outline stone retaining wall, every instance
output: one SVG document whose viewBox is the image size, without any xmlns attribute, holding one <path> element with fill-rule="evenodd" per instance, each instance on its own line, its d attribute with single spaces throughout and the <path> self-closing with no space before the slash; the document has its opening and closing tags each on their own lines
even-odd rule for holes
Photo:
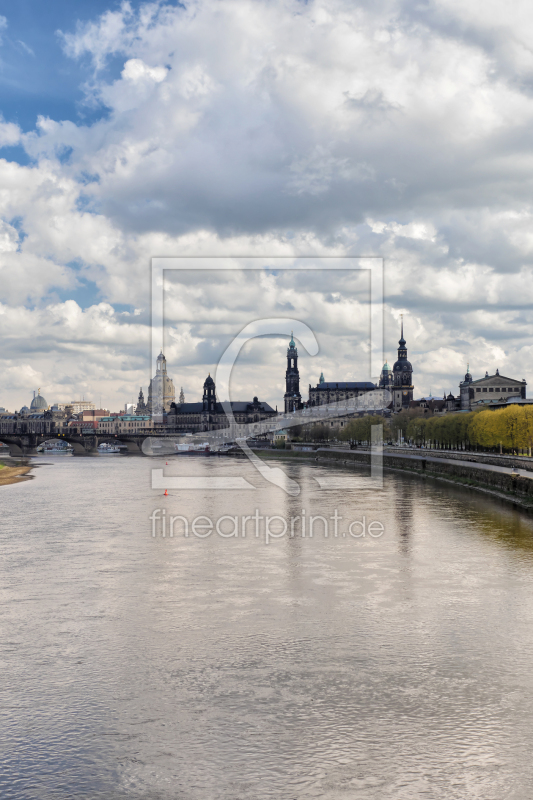
<svg viewBox="0 0 533 800">
<path fill-rule="evenodd" d="M 382 466 L 429 476 L 442 477 L 459 482 L 465 485 L 474 485 L 491 488 L 497 491 L 533 500 L 533 480 L 528 477 L 476 468 L 474 464 L 468 466 L 443 462 L 439 463 L 432 462 L 422 458 L 411 458 L 407 456 L 384 454 Z M 324 451 L 318 450 L 315 456 L 319 461 L 325 461 L 343 464 L 357 463 L 370 464 L 370 453 L 365 453 L 354 451 L 343 452 L 335 451 Z M 497 462 L 497 466 L 506 466 L 500 462 Z"/>
</svg>

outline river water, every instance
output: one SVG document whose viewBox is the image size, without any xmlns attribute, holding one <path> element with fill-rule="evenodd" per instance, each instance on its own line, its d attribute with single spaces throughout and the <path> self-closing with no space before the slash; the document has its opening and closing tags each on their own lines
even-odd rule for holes
<svg viewBox="0 0 533 800">
<path fill-rule="evenodd" d="M 533 795 L 533 520 L 509 505 L 470 490 L 398 473 L 386 473 L 382 490 L 368 484 L 364 468 L 329 467 L 293 462 L 285 468 L 302 489 L 296 498 L 263 481 L 248 462 L 211 458 L 179 458 L 166 465 L 157 459 L 119 456 L 84 458 L 43 457 L 32 481 L 0 489 L 0 796 L 4 800 L 63 800 L 67 798 L 138 798 L 144 800 L 247 800 L 460 798 L 525 800 Z M 153 466 L 173 476 L 245 476 L 257 491 L 169 490 L 168 498 L 150 487 Z M 208 517 L 186 537 L 183 521 L 177 520 L 172 538 L 168 534 L 168 516 Z M 352 487 L 323 489 L 317 479 L 353 476 Z M 295 520 L 303 511 L 329 522 L 315 521 L 312 538 Z M 265 541 L 265 521 L 242 519 L 257 514 L 282 517 L 269 523 L 271 532 L 287 534 Z M 165 509 L 166 537 L 149 515 Z M 369 535 L 369 522 L 381 522 L 382 535 Z M 236 523 L 223 515 L 237 516 L 239 537 L 227 537 Z"/>
</svg>

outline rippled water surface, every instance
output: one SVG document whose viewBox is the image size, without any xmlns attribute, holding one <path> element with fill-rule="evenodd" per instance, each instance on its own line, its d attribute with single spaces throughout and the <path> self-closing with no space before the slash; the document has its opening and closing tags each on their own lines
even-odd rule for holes
<svg viewBox="0 0 533 800">
<path fill-rule="evenodd" d="M 211 800 L 327 798 L 331 800 L 429 798 L 518 799 L 533 797 L 533 520 L 510 507 L 473 491 L 395 473 L 386 474 L 383 490 L 371 489 L 356 476 L 353 488 L 322 490 L 315 478 L 355 473 L 308 463 L 291 463 L 286 469 L 303 489 L 296 499 L 261 481 L 250 465 L 229 459 L 183 458 L 163 468 L 171 475 L 245 475 L 258 491 L 152 491 L 149 470 L 165 463 L 139 457 L 44 457 L 32 481 L 0 489 L 0 797 L 4 799 L 121 798 Z M 294 522 L 294 534 L 265 543 L 264 522 L 246 521 L 246 536 L 184 536 L 178 520 L 173 537 L 152 536 L 151 512 L 158 508 L 190 519 L 203 514 L 214 522 L 224 515 L 236 516 L 241 534 L 243 516 L 277 515 L 288 521 L 302 515 L 343 516 L 326 539 L 317 520 L 312 539 Z M 380 538 L 346 536 L 348 524 L 364 517 L 385 527 Z M 234 522 L 225 519 L 219 530 L 228 534 Z M 271 528 L 281 532 L 280 519 Z"/>
</svg>

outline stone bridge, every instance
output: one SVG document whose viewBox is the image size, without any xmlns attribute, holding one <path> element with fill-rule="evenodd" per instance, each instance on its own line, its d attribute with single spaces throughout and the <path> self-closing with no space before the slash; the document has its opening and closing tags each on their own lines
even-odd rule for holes
<svg viewBox="0 0 533 800">
<path fill-rule="evenodd" d="M 106 434 L 93 431 L 84 433 L 78 432 L 63 433 L 50 431 L 46 433 L 0 433 L 0 441 L 10 447 L 10 456 L 31 456 L 37 453 L 36 447 L 45 442 L 58 440 L 70 443 L 76 455 L 98 455 L 98 445 L 105 443 L 125 445 L 130 453 L 142 454 L 142 443 L 150 434 Z"/>
</svg>

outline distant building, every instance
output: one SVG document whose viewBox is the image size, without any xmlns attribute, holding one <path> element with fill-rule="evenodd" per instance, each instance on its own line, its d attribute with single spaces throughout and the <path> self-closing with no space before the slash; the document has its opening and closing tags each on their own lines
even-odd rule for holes
<svg viewBox="0 0 533 800">
<path fill-rule="evenodd" d="M 374 391 L 379 388 L 384 388 L 390 391 L 392 384 L 392 371 L 386 362 L 382 370 L 379 382 L 377 385 L 370 381 L 325 381 L 323 371 L 320 376 L 318 384 L 313 388 L 309 383 L 309 394 L 308 407 L 326 405 L 330 403 L 342 402 L 365 394 Z"/>
<path fill-rule="evenodd" d="M 135 413 L 138 415 L 145 415 L 148 413 L 148 409 L 144 399 L 144 395 L 141 386 L 140 388 L 137 406 L 136 405 Z"/>
<path fill-rule="evenodd" d="M 68 402 L 54 404 L 51 410 L 63 411 L 67 411 L 70 413 L 78 414 L 86 410 L 92 410 L 96 409 L 95 402 L 87 401 L 83 400 L 75 400 Z"/>
<path fill-rule="evenodd" d="M 217 400 L 214 379 L 209 375 L 204 383 L 202 402 L 173 404 L 166 418 L 167 426 L 181 432 L 202 432 L 222 429 L 228 427 L 229 423 L 222 404 Z M 256 396 L 251 402 L 231 401 L 231 406 L 236 424 L 248 424 L 261 421 L 277 414 L 277 412 L 267 403 L 260 402 Z"/>
<path fill-rule="evenodd" d="M 410 401 L 409 408 L 412 409 L 421 409 L 424 413 L 433 414 L 445 413 L 447 409 L 447 401 L 446 397 L 440 398 L 435 398 L 430 395 L 419 399 Z"/>
<path fill-rule="evenodd" d="M 101 419 L 109 415 L 109 411 L 105 409 L 88 409 L 90 410 L 85 410 L 78 414 L 78 419 L 72 423 L 72 424 L 85 429 L 97 429 Z"/>
<path fill-rule="evenodd" d="M 500 375 L 498 368 L 493 376 L 489 376 L 487 371 L 484 377 L 474 381 L 468 367 L 465 378 L 460 384 L 460 409 L 469 410 L 495 402 L 504 402 L 514 397 L 526 400 L 526 379 L 520 381 Z"/>
<path fill-rule="evenodd" d="M 393 371 L 386 361 L 382 369 L 379 381 L 379 388 L 385 389 L 392 392 L 394 382 L 394 378 Z"/>
<path fill-rule="evenodd" d="M 398 356 L 392 370 L 393 377 L 392 392 L 393 399 L 392 404 L 393 411 L 396 412 L 409 408 L 411 401 L 413 401 L 413 395 L 414 387 L 412 381 L 413 369 L 411 364 L 407 358 L 407 352 L 406 343 L 403 333 L 403 316 L 402 314 L 401 329 L 401 337 L 399 341 Z"/>
<path fill-rule="evenodd" d="M 98 420 L 97 432 L 101 434 L 125 434 L 129 433 L 134 434 L 140 431 L 153 428 L 153 423 L 152 418 L 148 415 L 142 416 L 133 414 L 129 415 L 111 415 L 103 417 Z"/>
<path fill-rule="evenodd" d="M 340 382 L 327 382 L 323 380 L 315 387 L 309 386 L 309 406 L 319 406 L 354 398 L 376 389 L 376 385 L 370 381 L 354 382 L 338 381 Z"/>
<path fill-rule="evenodd" d="M 33 397 L 30 407 L 30 413 L 41 413 L 48 410 L 49 406 L 47 402 L 44 397 L 40 395 L 40 387 L 38 390 L 38 394 L 36 395 L 34 390 Z"/>
<path fill-rule="evenodd" d="M 287 352 L 286 385 L 286 391 L 284 397 L 284 404 L 285 412 L 292 412 L 302 408 L 302 401 L 299 386 L 298 353 L 292 333 L 291 338 Z"/>
<path fill-rule="evenodd" d="M 166 359 L 162 352 L 157 356 L 156 367 L 156 373 L 154 377 L 150 382 L 148 396 L 147 409 L 149 413 L 156 414 L 162 414 L 169 411 L 171 406 L 175 401 L 175 390 L 173 382 L 168 376 Z"/>
</svg>

